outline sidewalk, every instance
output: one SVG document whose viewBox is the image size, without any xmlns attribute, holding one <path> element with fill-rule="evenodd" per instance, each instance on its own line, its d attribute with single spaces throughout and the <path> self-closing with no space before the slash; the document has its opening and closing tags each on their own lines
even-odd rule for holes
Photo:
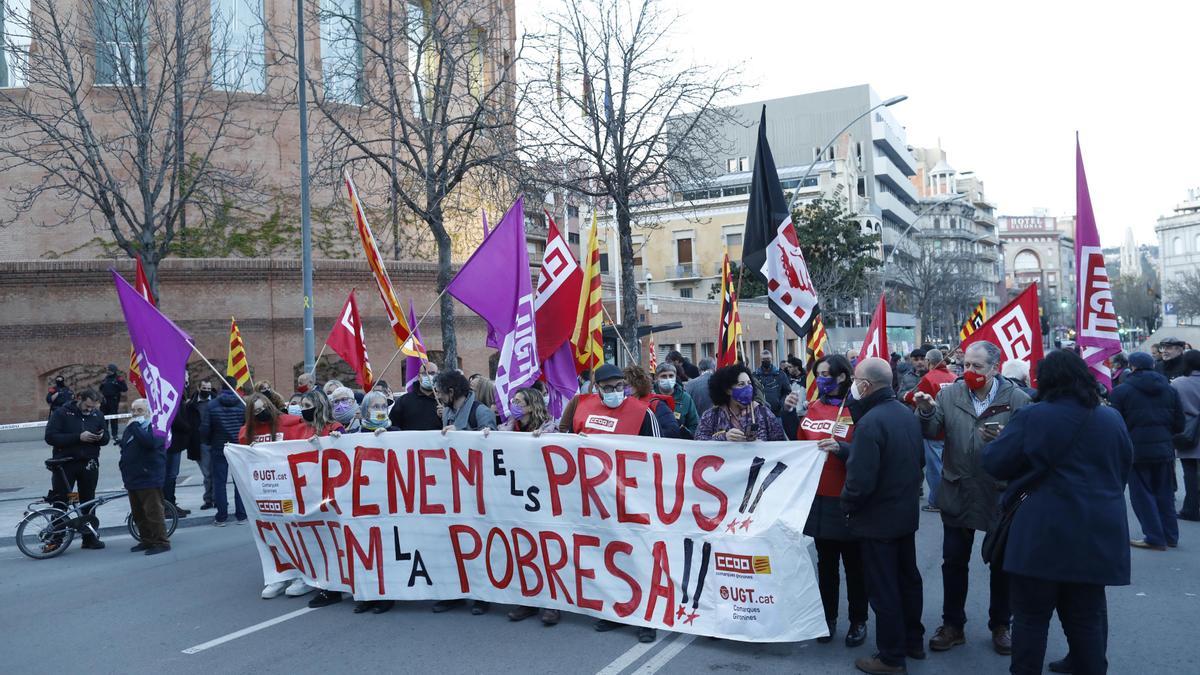
<svg viewBox="0 0 1200 675">
<path fill-rule="evenodd" d="M 14 544 L 16 529 L 30 503 L 43 499 L 49 490 L 51 475 L 42 462 L 52 455 L 49 449 L 42 441 L 0 442 L 0 547 Z M 189 517 L 180 519 L 178 527 L 187 527 L 211 524 L 216 510 L 201 511 L 203 492 L 202 474 L 197 463 L 186 458 L 182 460 L 176 491 L 177 504 L 192 512 Z M 98 495 L 123 491 L 118 464 L 119 450 L 116 445 L 107 445 L 100 452 L 100 477 L 97 488 Z M 130 511 L 127 499 L 118 499 L 105 504 L 97 510 L 101 535 L 127 533 L 125 521 Z M 229 499 L 232 503 L 233 484 L 231 479 L 228 486 Z"/>
</svg>

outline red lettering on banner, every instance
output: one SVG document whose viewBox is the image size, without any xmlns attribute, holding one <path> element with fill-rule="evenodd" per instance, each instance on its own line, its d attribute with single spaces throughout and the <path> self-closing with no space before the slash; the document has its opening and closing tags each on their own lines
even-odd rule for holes
<svg viewBox="0 0 1200 675">
<path fill-rule="evenodd" d="M 626 470 L 628 461 L 647 462 L 647 453 L 639 451 L 615 450 L 616 462 L 616 501 L 617 521 L 623 523 L 631 523 L 648 525 L 650 521 L 648 513 L 629 513 L 626 509 L 626 489 L 635 490 L 638 486 L 637 478 L 628 476 Z"/>
<path fill-rule="evenodd" d="M 351 477 L 351 468 L 349 459 L 344 452 L 336 448 L 328 448 L 322 451 L 321 465 L 322 469 L 322 501 L 320 511 L 326 511 L 330 508 L 339 515 L 342 513 L 337 503 L 335 495 L 335 489 L 347 485 Z M 333 462 L 339 466 L 339 473 L 334 477 L 330 477 L 330 469 Z"/>
<path fill-rule="evenodd" d="M 675 498 L 673 507 L 669 512 L 664 509 L 664 481 L 663 460 L 661 454 L 655 453 L 653 457 L 654 477 L 656 487 L 656 511 L 659 521 L 664 524 L 670 525 L 677 521 L 682 511 L 684 500 L 684 479 L 686 472 L 686 455 L 682 453 L 676 454 L 677 468 L 674 483 Z"/>
<path fill-rule="evenodd" d="M 692 481 L 699 489 L 717 498 L 719 507 L 717 514 L 710 518 L 703 515 L 699 504 L 694 504 L 692 508 L 693 514 L 698 526 L 707 531 L 714 531 L 725 518 L 728 508 L 728 498 L 723 492 L 703 479 L 703 472 L 707 469 L 719 470 L 724 465 L 724 458 L 709 455 L 699 458 L 693 466 Z"/>
<path fill-rule="evenodd" d="M 330 567 L 327 551 L 324 545 L 320 532 L 320 527 L 326 523 L 320 519 L 315 521 L 304 521 L 296 523 L 297 527 L 304 528 L 306 527 L 310 529 L 318 544 L 322 555 L 326 581 L 330 581 L 329 571 Z M 316 578 L 315 568 L 312 576 Z"/>
<path fill-rule="evenodd" d="M 307 484 L 307 478 L 302 475 L 298 470 L 298 465 L 304 463 L 317 463 L 319 459 L 319 453 L 315 450 L 292 454 L 288 456 L 289 471 L 291 475 L 294 490 L 296 498 L 297 510 L 297 515 L 306 515 L 305 503 L 303 496 L 303 489 Z"/>
<path fill-rule="evenodd" d="M 336 560 L 338 565 L 341 582 L 352 587 L 352 579 L 348 570 L 349 564 L 349 556 L 347 551 L 342 545 L 338 538 L 341 533 L 341 527 L 338 522 L 328 521 L 325 524 L 329 531 L 330 535 L 336 554 Z"/>
<path fill-rule="evenodd" d="M 563 512 L 559 488 L 570 484 L 575 479 L 576 471 L 572 455 L 564 448 L 554 445 L 544 445 L 542 449 L 543 461 L 545 465 L 551 500 L 551 513 L 555 516 L 560 516 Z M 566 468 L 561 473 L 555 470 L 552 454 L 566 461 Z"/>
<path fill-rule="evenodd" d="M 489 580 L 495 588 L 504 589 L 510 584 L 514 573 L 512 562 L 512 549 L 503 531 L 499 527 L 494 527 L 487 533 L 485 563 Z M 493 555 L 492 556 L 493 542 L 498 536 L 505 549 L 504 561 L 505 569 L 504 576 L 499 579 L 495 576 L 492 565 Z"/>
<path fill-rule="evenodd" d="M 279 529 L 279 525 L 273 525 L 272 528 L 278 538 L 281 545 L 295 568 L 303 572 L 305 571 L 304 564 L 300 557 L 301 552 L 296 542 L 293 526 L 289 523 L 284 525 L 288 532 L 289 537 L 285 538 Z M 289 547 L 288 538 L 292 539 Z"/>
<path fill-rule="evenodd" d="M 456 450 L 451 449 L 450 457 L 453 509 L 453 513 L 462 513 L 459 477 L 465 478 L 467 483 L 475 487 L 478 515 L 485 515 L 483 471 L 483 459 L 482 452 L 477 450 L 469 450 L 468 455 L 468 461 L 464 464 Z"/>
<path fill-rule="evenodd" d="M 513 546 L 517 570 L 517 574 L 520 584 L 522 595 L 526 597 L 533 597 L 539 594 L 543 587 L 543 583 L 541 570 L 534 562 L 538 552 L 538 544 L 535 538 L 527 530 L 520 528 L 512 528 Z M 531 571 L 536 578 L 537 582 L 535 586 L 531 587 L 526 583 L 525 570 Z M 519 541 L 522 537 L 529 545 L 529 549 L 526 553 L 522 553 Z"/>
<path fill-rule="evenodd" d="M 615 559 L 618 553 L 628 556 L 632 555 L 633 547 L 629 543 L 621 541 L 614 541 L 609 543 L 605 550 L 605 568 L 613 576 L 622 580 L 629 586 L 631 592 L 630 599 L 624 602 L 613 603 L 613 610 L 618 616 L 623 618 L 632 615 L 640 604 L 642 593 L 640 586 L 634 578 L 618 566 Z"/>
<path fill-rule="evenodd" d="M 668 556 L 665 543 L 657 540 L 653 545 L 653 570 L 646 610 L 644 616 L 645 620 L 652 621 L 657 598 L 661 597 L 665 600 L 663 622 L 668 626 L 673 626 L 675 601 L 674 596 L 674 585 L 671 579 Z"/>
<path fill-rule="evenodd" d="M 446 514 L 445 505 L 429 502 L 427 488 L 436 485 L 436 476 L 427 473 L 426 460 L 431 459 L 445 460 L 446 454 L 444 450 L 438 449 L 422 449 L 417 451 L 420 470 L 420 497 L 421 501 L 419 513 L 423 515 L 436 514 Z"/>
<path fill-rule="evenodd" d="M 463 593 L 469 593 L 470 585 L 464 561 L 472 560 L 479 556 L 482 549 L 482 541 L 478 533 L 471 526 L 457 524 L 449 526 L 449 533 L 453 549 L 460 582 L 460 588 Z M 459 534 L 468 534 L 473 542 L 472 551 L 466 552 L 462 549 Z"/>
<path fill-rule="evenodd" d="M 596 487 L 606 482 L 612 473 L 613 463 L 611 458 L 601 450 L 580 446 L 578 450 L 579 479 L 581 490 L 581 514 L 585 517 L 591 516 L 590 502 L 595 502 L 599 514 L 601 519 L 606 519 L 611 516 L 596 493 Z M 593 476 L 589 476 L 587 470 L 587 457 L 594 457 L 600 460 L 602 469 L 599 473 Z"/>
<path fill-rule="evenodd" d="M 557 599 L 556 586 L 561 589 L 564 598 L 567 603 L 574 604 L 565 585 L 558 573 L 568 563 L 568 550 L 565 542 L 558 533 L 551 531 L 541 531 L 540 536 L 541 549 L 546 575 L 546 583 L 552 599 Z M 552 539 L 559 545 L 560 558 L 556 561 L 551 561 L 548 543 Z"/>
<path fill-rule="evenodd" d="M 398 513 L 397 489 L 404 500 L 405 513 L 413 513 L 415 492 L 414 488 L 415 458 L 411 450 L 404 453 L 406 460 L 406 470 L 402 473 L 397 454 L 394 450 L 389 450 L 386 463 L 387 469 L 388 495 L 388 503 L 389 513 L 394 514 Z"/>
<path fill-rule="evenodd" d="M 348 524 L 344 528 L 344 536 L 348 552 L 349 584 L 351 588 L 355 589 L 355 559 L 362 563 L 364 571 L 375 571 L 377 579 L 377 587 L 380 595 L 385 594 L 385 585 L 383 561 L 383 549 L 380 529 L 375 526 L 371 526 L 368 533 L 369 539 L 368 549 L 365 553 Z"/>
<path fill-rule="evenodd" d="M 271 554 L 274 561 L 276 571 L 280 573 L 293 569 L 296 569 L 295 565 L 282 562 L 275 547 L 266 539 L 265 532 L 269 530 L 273 531 L 282 544 L 282 540 L 274 523 L 267 522 L 256 519 L 255 523 L 257 532 L 260 539 L 267 547 Z"/>
<path fill-rule="evenodd" d="M 352 508 L 351 513 L 353 517 L 379 515 L 380 507 L 376 504 L 362 504 L 360 488 L 370 484 L 370 480 L 362 471 L 362 464 L 367 461 L 384 463 L 384 450 L 379 448 L 357 446 L 355 450 L 352 484 Z"/>
<path fill-rule="evenodd" d="M 591 535 L 573 534 L 573 554 L 575 575 L 576 603 L 580 608 L 600 611 L 603 606 L 602 601 L 585 597 L 583 587 L 583 579 L 595 579 L 595 572 L 592 568 L 588 568 L 580 566 L 581 549 L 585 547 L 599 548 L 600 538 Z"/>
</svg>

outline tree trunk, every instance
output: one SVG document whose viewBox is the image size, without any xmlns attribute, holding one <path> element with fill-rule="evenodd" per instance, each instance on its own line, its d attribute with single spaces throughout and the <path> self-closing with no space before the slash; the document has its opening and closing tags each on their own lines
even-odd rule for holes
<svg viewBox="0 0 1200 675">
<path fill-rule="evenodd" d="M 617 199 L 617 218 L 621 264 L 621 294 L 622 314 L 618 331 L 620 339 L 624 341 L 625 347 L 618 345 L 618 351 L 627 347 L 633 365 L 640 364 L 640 344 L 636 337 L 639 322 L 638 311 L 638 291 L 637 281 L 634 276 L 633 251 L 631 227 L 631 219 L 626 200 Z"/>
<path fill-rule="evenodd" d="M 444 361 L 440 366 L 444 369 L 453 369 L 458 367 L 457 343 L 455 321 L 454 299 L 448 294 L 443 294 L 440 299 L 440 316 Z M 441 220 L 441 212 L 435 214 L 436 222 L 430 222 L 437 243 L 438 257 L 437 287 L 440 294 L 445 289 L 453 278 L 452 269 L 452 241 Z"/>
<path fill-rule="evenodd" d="M 159 291 L 159 283 L 158 274 L 160 258 L 157 254 L 151 251 L 143 251 L 141 255 L 143 268 L 150 287 L 151 294 L 155 305 L 157 306 L 160 298 Z"/>
</svg>

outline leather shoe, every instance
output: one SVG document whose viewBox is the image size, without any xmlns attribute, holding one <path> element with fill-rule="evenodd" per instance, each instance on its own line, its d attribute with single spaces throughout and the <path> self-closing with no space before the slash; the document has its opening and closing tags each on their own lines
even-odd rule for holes
<svg viewBox="0 0 1200 675">
<path fill-rule="evenodd" d="M 506 615 L 509 621 L 517 622 L 531 617 L 535 615 L 539 612 L 538 608 L 526 606 L 519 606 L 509 611 Z"/>
<path fill-rule="evenodd" d="M 924 660 L 927 658 L 927 654 L 924 648 L 918 646 L 907 650 L 906 653 L 907 658 L 917 660 Z"/>
<path fill-rule="evenodd" d="M 352 611 L 355 614 L 361 614 L 371 610 L 374 604 L 373 601 L 357 601 Z"/>
<path fill-rule="evenodd" d="M 1151 544 L 1142 539 L 1132 540 L 1130 542 L 1131 547 L 1159 551 L 1166 551 L 1167 547 L 1163 545 L 1157 545 Z"/>
<path fill-rule="evenodd" d="M 554 609 L 541 609 L 540 619 L 544 626 L 552 626 L 558 624 L 561 618 L 561 611 Z"/>
<path fill-rule="evenodd" d="M 639 643 L 652 643 L 656 641 L 657 633 L 655 628 L 647 627 L 638 627 L 636 632 Z"/>
<path fill-rule="evenodd" d="M 482 615 L 488 612 L 490 608 L 490 602 L 479 600 L 475 600 L 471 610 L 471 615 Z"/>
<path fill-rule="evenodd" d="M 442 613 L 450 610 L 462 605 L 465 601 L 461 599 L 455 599 L 451 600 L 444 600 L 435 602 L 432 608 L 432 613 Z"/>
<path fill-rule="evenodd" d="M 966 644 L 965 636 L 961 628 L 956 628 L 946 625 L 942 625 L 937 630 L 929 643 L 930 648 L 934 651 L 947 651 L 956 646 Z"/>
<path fill-rule="evenodd" d="M 139 543 L 129 548 L 130 552 L 139 552 L 144 551 L 150 547 L 143 543 Z"/>
<path fill-rule="evenodd" d="M 865 642 L 867 635 L 867 627 L 866 622 L 857 622 L 851 624 L 850 628 L 845 638 L 845 645 L 848 647 L 856 647 L 861 645 Z"/>
<path fill-rule="evenodd" d="M 1073 669 L 1069 655 L 1057 661 L 1053 661 L 1048 664 L 1048 668 L 1051 672 L 1069 674 L 1073 672 Z"/>
<path fill-rule="evenodd" d="M 606 619 L 598 619 L 593 625 L 594 630 L 597 632 L 608 632 L 620 628 L 622 624 Z"/>
<path fill-rule="evenodd" d="M 903 675 L 907 673 L 906 666 L 893 666 L 886 663 L 881 660 L 878 655 L 870 657 L 866 657 L 860 658 L 855 661 L 855 666 L 861 671 L 870 675 Z"/>
<path fill-rule="evenodd" d="M 992 640 L 994 649 L 999 655 L 1012 655 L 1012 643 L 1010 630 L 1006 625 L 992 629 Z"/>
<path fill-rule="evenodd" d="M 105 543 L 97 537 L 84 537 L 81 548 L 86 549 L 92 549 L 97 550 L 105 548 Z"/>
<path fill-rule="evenodd" d="M 388 612 L 394 607 L 395 601 L 391 600 L 383 600 L 381 601 L 375 601 L 371 611 L 374 614 L 380 614 Z"/>
<path fill-rule="evenodd" d="M 343 601 L 343 594 L 338 591 L 328 591 L 322 590 L 308 602 L 308 608 L 320 608 L 339 603 Z"/>
</svg>

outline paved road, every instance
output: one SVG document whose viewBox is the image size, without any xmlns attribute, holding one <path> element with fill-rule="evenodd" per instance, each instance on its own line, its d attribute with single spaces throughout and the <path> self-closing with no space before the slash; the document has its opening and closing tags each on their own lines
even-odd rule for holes
<svg viewBox="0 0 1200 675">
<path fill-rule="evenodd" d="M 700 672 L 851 673 L 853 658 L 870 653 L 869 645 L 850 651 L 838 640 L 828 646 L 815 643 L 749 644 L 664 633 L 655 645 L 639 646 L 630 630 L 596 635 L 588 618 L 568 616 L 558 627 L 546 628 L 531 620 L 516 625 L 504 619 L 505 606 L 479 618 L 464 610 L 433 616 L 428 602 L 404 603 L 386 615 L 352 615 L 350 602 L 314 611 L 303 611 L 305 601 L 293 599 L 260 600 L 261 573 L 249 526 L 195 527 L 176 532 L 171 553 L 153 557 L 128 553 L 129 537 L 110 537 L 104 551 L 84 551 L 75 546 L 59 559 L 36 561 L 25 559 L 11 546 L 0 548 L 0 671 L 27 673 L 93 672 L 98 673 L 299 673 L 368 670 L 452 673 L 507 672 L 556 673 L 695 673 Z M 1180 548 L 1164 553 L 1133 550 L 1134 585 L 1109 590 L 1111 673 L 1197 673 L 1196 620 L 1200 613 L 1200 525 L 1184 522 Z M 974 674 L 1007 672 L 1007 660 L 992 653 L 986 626 L 986 569 L 973 558 L 967 646 L 910 665 L 911 673 Z M 936 515 L 923 513 L 918 548 L 925 587 L 927 635 L 939 624 L 941 590 L 939 567 L 940 523 Z M 1065 642 L 1056 626 L 1051 631 L 1049 655 L 1056 658 L 1065 652 Z M 234 633 L 280 618 L 279 622 L 229 640 Z M 191 648 L 224 639 L 218 644 L 197 651 Z"/>
</svg>

